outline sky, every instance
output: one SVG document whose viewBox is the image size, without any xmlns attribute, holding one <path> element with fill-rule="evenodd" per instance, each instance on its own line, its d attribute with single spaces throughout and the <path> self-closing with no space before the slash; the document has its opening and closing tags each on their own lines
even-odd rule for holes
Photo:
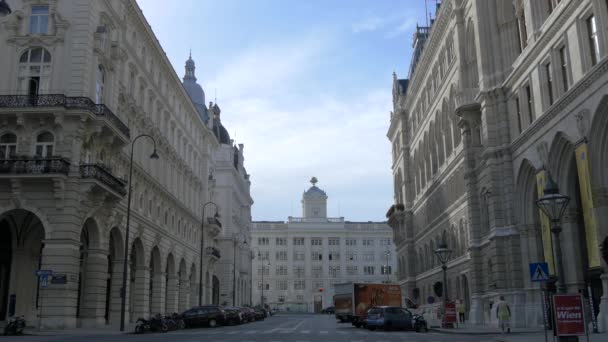
<svg viewBox="0 0 608 342">
<path fill-rule="evenodd" d="M 411 54 L 412 36 L 417 23 L 425 25 L 425 0 L 183 0 L 172 2 L 157 0 L 137 0 L 179 77 L 183 77 L 185 64 L 190 48 L 196 64 L 196 75 L 206 94 L 207 103 L 215 98 L 222 111 L 221 120 L 234 141 L 245 145 L 245 166 L 251 177 L 252 212 L 253 220 L 286 220 L 288 216 L 302 216 L 301 203 L 302 192 L 311 187 L 309 181 L 313 175 L 319 179 L 318 186 L 328 194 L 328 217 L 343 217 L 350 221 L 383 221 L 387 210 L 393 202 L 391 146 L 386 136 L 392 105 L 392 73 L 396 72 L 400 78 L 406 78 Z M 436 1 L 429 1 L 429 10 Z"/>
</svg>

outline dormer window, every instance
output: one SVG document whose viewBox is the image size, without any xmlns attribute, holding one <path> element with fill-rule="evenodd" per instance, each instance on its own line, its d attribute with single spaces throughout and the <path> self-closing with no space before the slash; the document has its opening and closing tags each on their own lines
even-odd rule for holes
<svg viewBox="0 0 608 342">
<path fill-rule="evenodd" d="M 30 34 L 48 34 L 49 10 L 49 6 L 33 6 L 30 18 Z"/>
</svg>

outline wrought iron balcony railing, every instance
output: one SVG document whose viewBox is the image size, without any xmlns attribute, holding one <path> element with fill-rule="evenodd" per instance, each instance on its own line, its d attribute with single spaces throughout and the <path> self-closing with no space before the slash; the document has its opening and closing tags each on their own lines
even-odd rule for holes
<svg viewBox="0 0 608 342">
<path fill-rule="evenodd" d="M 69 172 L 70 162 L 62 157 L 51 157 L 47 158 L 29 157 L 14 156 L 7 159 L 0 160 L 0 174 L 27 174 L 31 175 L 42 174 L 61 174 L 68 175 Z"/>
<path fill-rule="evenodd" d="M 212 256 L 218 259 L 219 259 L 221 258 L 221 254 L 219 249 L 215 247 L 207 247 L 206 250 L 206 252 L 208 256 Z"/>
<path fill-rule="evenodd" d="M 107 186 L 122 196 L 126 195 L 127 193 L 125 186 L 128 183 L 124 180 L 114 176 L 110 171 L 100 164 L 81 164 L 80 167 L 80 174 L 82 178 L 93 178 L 99 181 Z"/>
<path fill-rule="evenodd" d="M 79 109 L 88 111 L 94 114 L 98 117 L 107 119 L 113 126 L 126 136 L 130 136 L 129 128 L 104 104 L 97 104 L 88 97 L 68 97 L 62 94 L 42 94 L 40 95 L 0 95 L 0 108 L 16 108 L 39 107 L 63 107 L 67 109 Z"/>
</svg>

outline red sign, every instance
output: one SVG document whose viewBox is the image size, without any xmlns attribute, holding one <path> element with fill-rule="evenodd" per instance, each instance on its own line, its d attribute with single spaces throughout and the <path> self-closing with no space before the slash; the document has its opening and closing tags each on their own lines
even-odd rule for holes
<svg viewBox="0 0 608 342">
<path fill-rule="evenodd" d="M 444 313 L 442 322 L 444 325 L 448 324 L 452 324 L 457 322 L 457 320 L 456 305 L 454 301 L 448 301 L 447 303 L 446 301 L 444 308 L 445 312 Z"/>
<path fill-rule="evenodd" d="M 586 334 L 586 327 L 583 310 L 584 310 L 582 298 L 580 294 L 574 294 L 572 295 L 554 295 L 553 297 L 555 324 L 556 322 L 556 336 L 582 336 Z"/>
</svg>

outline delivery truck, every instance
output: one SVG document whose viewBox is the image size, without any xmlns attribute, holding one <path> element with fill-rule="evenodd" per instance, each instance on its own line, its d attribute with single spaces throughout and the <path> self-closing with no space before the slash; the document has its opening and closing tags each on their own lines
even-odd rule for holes
<svg viewBox="0 0 608 342">
<path fill-rule="evenodd" d="M 401 289 L 399 285 L 391 284 L 350 283 L 334 284 L 335 293 L 334 297 L 335 317 L 342 323 L 350 322 L 357 327 L 364 325 L 364 321 L 367 310 L 374 306 L 401 306 Z"/>
</svg>

